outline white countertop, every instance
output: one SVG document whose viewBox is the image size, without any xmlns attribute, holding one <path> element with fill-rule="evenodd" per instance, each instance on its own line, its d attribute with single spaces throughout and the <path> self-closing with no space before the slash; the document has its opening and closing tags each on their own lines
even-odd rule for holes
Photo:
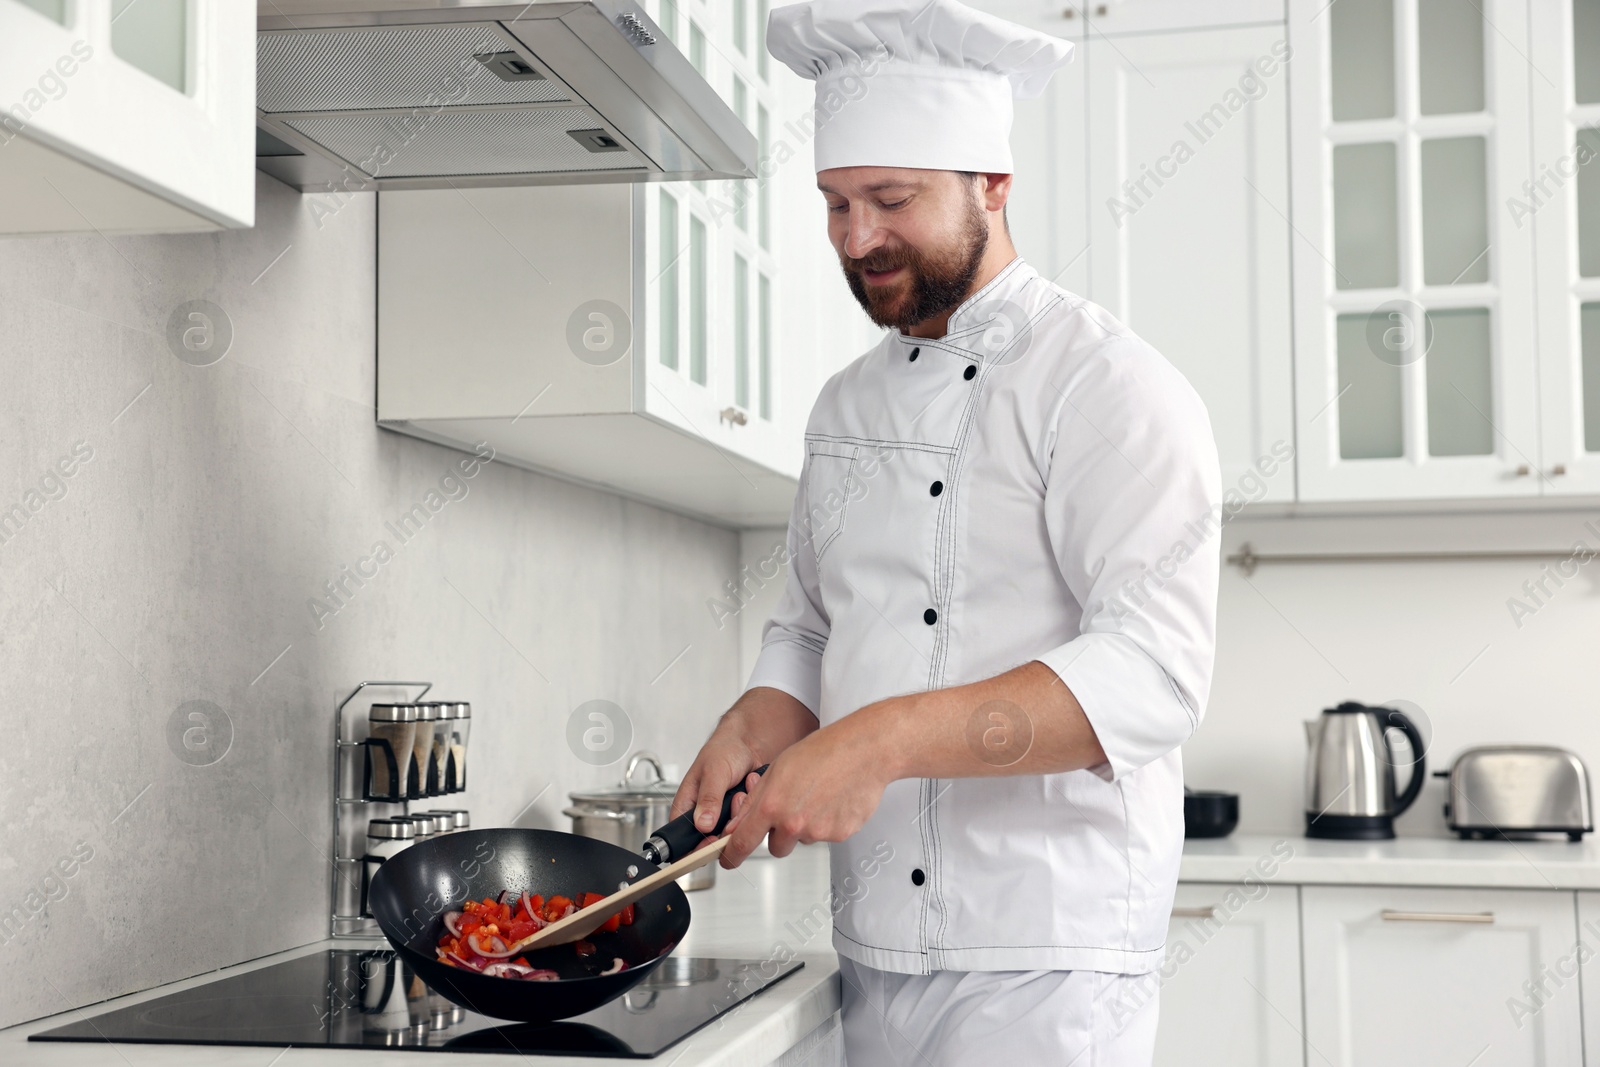
<svg viewBox="0 0 1600 1067">
<path fill-rule="evenodd" d="M 1287 884 L 1396 885 L 1574 890 L 1600 888 L 1600 840 L 1590 836 L 1577 843 L 1554 837 L 1531 841 L 1465 841 L 1458 838 L 1399 838 L 1387 841 L 1337 841 L 1306 838 L 1302 836 L 1236 835 L 1220 839 L 1187 840 L 1179 871 L 1180 882 L 1238 882 L 1249 872 L 1253 878 Z"/>
<path fill-rule="evenodd" d="M 827 852 L 822 846 L 802 847 L 786 860 L 754 859 L 736 872 L 719 871 L 717 887 L 690 896 L 695 918 L 678 954 L 763 959 L 790 955 L 806 964 L 801 970 L 731 1011 L 722 1020 L 663 1053 L 663 1060 L 684 1067 L 724 1067 L 769 1064 L 829 1019 L 839 1008 L 838 967 L 829 937 Z M 1187 841 L 1178 876 L 1182 882 L 1233 883 L 1247 876 L 1287 884 L 1401 885 L 1565 890 L 1600 889 L 1600 838 L 1573 843 L 1558 839 L 1514 842 L 1424 838 L 1371 842 L 1313 840 L 1298 836 L 1236 835 L 1221 839 Z M 263 1067 L 268 1061 L 293 1065 L 361 1064 L 424 1067 L 430 1062 L 483 1064 L 480 1055 L 433 1053 L 423 1062 L 411 1050 L 293 1049 L 280 1055 L 265 1048 L 118 1044 L 116 1059 L 109 1059 L 103 1046 L 90 1043 L 27 1043 L 27 1035 L 183 989 L 345 943 L 320 942 L 202 976 L 0 1031 L 0 1063 L 84 1067 L 112 1062 L 132 1067 L 159 1064 L 216 1064 L 225 1067 Z M 541 1067 L 596 1067 L 640 1061 L 570 1057 L 531 1057 Z"/>
<path fill-rule="evenodd" d="M 692 924 L 676 955 L 766 959 L 791 957 L 804 962 L 804 967 L 720 1017 L 719 1021 L 665 1051 L 657 1061 L 684 1067 L 746 1067 L 771 1063 L 826 1021 L 839 1009 L 838 963 L 830 939 L 827 848 L 802 847 L 785 860 L 755 859 L 733 872 L 718 870 L 716 887 L 691 894 Z M 239 1047 L 116 1043 L 114 1056 L 99 1043 L 28 1043 L 28 1035 L 225 977 L 335 947 L 371 948 L 373 943 L 324 941 L 132 995 L 0 1031 L 0 1063 L 95 1067 L 110 1063 L 125 1067 L 172 1064 L 264 1067 L 268 1064 L 423 1067 L 436 1063 L 485 1065 L 501 1058 L 476 1054 L 430 1053 L 421 1057 L 414 1051 L 393 1050 Z M 530 1056 L 523 1059 L 540 1067 L 601 1067 L 606 1064 L 638 1064 L 639 1060 L 559 1056 Z"/>
</svg>

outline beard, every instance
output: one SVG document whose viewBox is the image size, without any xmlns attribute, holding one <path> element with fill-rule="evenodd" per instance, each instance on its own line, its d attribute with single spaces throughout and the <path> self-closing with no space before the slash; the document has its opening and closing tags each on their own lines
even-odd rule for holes
<svg viewBox="0 0 1600 1067">
<path fill-rule="evenodd" d="M 983 210 L 975 201 L 970 201 L 958 238 L 948 247 L 929 252 L 910 247 L 877 249 L 862 259 L 839 257 L 848 286 L 870 319 L 880 327 L 906 328 L 953 310 L 967 297 L 988 245 L 988 226 Z M 906 277 L 892 285 L 867 285 L 862 272 L 888 270 L 905 266 Z"/>
</svg>

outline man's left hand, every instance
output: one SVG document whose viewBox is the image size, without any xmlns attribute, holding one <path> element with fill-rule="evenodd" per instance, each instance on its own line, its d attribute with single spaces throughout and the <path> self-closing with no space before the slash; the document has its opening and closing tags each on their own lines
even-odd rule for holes
<svg viewBox="0 0 1600 1067">
<path fill-rule="evenodd" d="M 892 762 L 883 749 L 883 734 L 873 737 L 866 709 L 814 732 L 784 750 L 761 777 L 752 773 L 746 780 L 748 794 L 735 797 L 734 814 L 726 834 L 732 838 L 719 861 L 728 870 L 741 864 L 770 832 L 769 851 L 778 858 L 789 855 L 797 843 L 839 842 L 859 830 L 880 804 L 885 787 L 893 780 Z"/>
</svg>

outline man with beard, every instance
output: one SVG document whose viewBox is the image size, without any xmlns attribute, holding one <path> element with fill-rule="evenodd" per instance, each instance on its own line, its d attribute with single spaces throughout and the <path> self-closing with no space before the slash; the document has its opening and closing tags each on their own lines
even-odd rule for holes
<svg viewBox="0 0 1600 1067">
<path fill-rule="evenodd" d="M 1013 179 L 1008 137 L 1014 96 L 1038 95 L 1072 46 L 946 0 L 812 0 L 774 9 L 767 36 L 772 55 L 817 84 L 816 168 L 831 237 L 852 292 L 887 336 L 824 386 L 808 423 L 804 468 L 789 531 L 787 584 L 747 688 L 702 748 L 673 804 L 709 832 L 726 790 L 744 780 L 722 865 L 736 867 L 766 838 L 775 857 L 801 843 L 832 842 L 833 942 L 841 961 L 845 1050 L 852 1066 L 1075 1063 L 1112 1067 L 1150 1063 L 1156 1018 L 1155 988 L 1183 838 L 1180 744 L 1198 727 L 1209 691 L 1214 642 L 1220 476 L 1206 411 L 1190 385 L 1155 350 L 1097 306 L 1054 285 L 1018 258 L 1003 216 Z"/>
</svg>

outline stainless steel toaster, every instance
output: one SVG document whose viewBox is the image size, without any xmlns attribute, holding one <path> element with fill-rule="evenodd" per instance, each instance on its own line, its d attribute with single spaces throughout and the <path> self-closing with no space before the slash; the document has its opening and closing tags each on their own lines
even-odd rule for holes
<svg viewBox="0 0 1600 1067">
<path fill-rule="evenodd" d="M 1591 798 L 1587 768 L 1577 755 L 1557 746 L 1493 745 L 1463 750 L 1449 771 L 1436 772 L 1437 777 L 1449 777 L 1448 792 L 1444 813 L 1450 828 L 1465 838 L 1491 838 L 1542 832 L 1564 832 L 1574 842 L 1593 829 Z"/>
</svg>

